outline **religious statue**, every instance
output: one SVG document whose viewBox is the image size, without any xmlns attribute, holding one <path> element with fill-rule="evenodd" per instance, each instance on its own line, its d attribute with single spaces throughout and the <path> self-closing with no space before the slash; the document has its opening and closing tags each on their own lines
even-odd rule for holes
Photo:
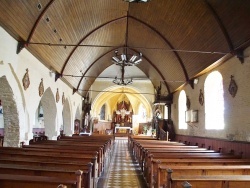
<svg viewBox="0 0 250 188">
<path fill-rule="evenodd" d="M 157 87 L 156 92 L 157 92 L 156 99 L 159 100 L 160 100 L 161 94 L 161 83 L 160 86 Z"/>
<path fill-rule="evenodd" d="M 80 120 L 76 119 L 74 123 L 74 134 L 79 134 L 80 130 Z"/>
<path fill-rule="evenodd" d="M 89 115 L 90 114 L 86 113 L 84 121 L 84 124 L 83 131 L 86 132 L 89 125 Z"/>
<path fill-rule="evenodd" d="M 0 101 L 0 114 L 3 114 L 3 108 L 1 103 L 1 99 Z"/>
</svg>

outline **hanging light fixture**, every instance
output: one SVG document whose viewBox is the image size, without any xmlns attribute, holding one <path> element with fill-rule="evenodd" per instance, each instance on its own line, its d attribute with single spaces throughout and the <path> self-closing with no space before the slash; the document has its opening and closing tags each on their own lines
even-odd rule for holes
<svg viewBox="0 0 250 188">
<path fill-rule="evenodd" d="M 133 83 L 132 77 L 131 79 L 123 80 L 125 79 L 120 79 L 116 77 L 115 78 L 113 81 L 114 84 L 119 85 L 120 85 L 124 86 L 129 85 Z"/>
<path fill-rule="evenodd" d="M 133 83 L 132 77 L 131 79 L 126 79 L 125 81 L 124 77 L 125 69 L 124 67 L 126 66 L 122 65 L 121 68 L 121 73 L 122 71 L 121 78 L 120 79 L 116 77 L 115 78 L 113 81 L 114 84 L 119 85 L 125 86 Z"/>
<path fill-rule="evenodd" d="M 130 55 L 122 53 L 123 54 L 118 54 L 118 50 L 117 50 L 113 53 L 115 53 L 115 56 L 112 57 L 112 62 L 117 65 L 124 66 L 122 65 L 127 66 L 135 66 L 139 64 L 142 60 L 142 53 L 138 53 L 138 55 L 136 54 Z"/>
<path fill-rule="evenodd" d="M 131 2 L 142 3 L 140 2 L 145 3 L 151 1 L 149 0 L 123 0 L 126 2 L 133 3 Z"/>
<path fill-rule="evenodd" d="M 142 60 L 142 53 L 139 52 L 137 56 L 137 54 L 129 55 L 127 52 L 128 30 L 128 16 L 127 19 L 127 23 L 125 39 L 125 44 L 124 53 L 119 54 L 117 49 L 116 51 L 115 49 L 115 56 L 112 57 L 112 62 L 117 65 L 121 66 L 121 77 L 119 80 L 116 76 L 115 79 L 114 78 L 113 83 L 118 84 L 116 85 L 121 85 L 125 86 L 133 83 L 132 77 L 131 79 L 129 79 L 125 80 L 124 78 L 125 70 L 125 66 L 135 66 L 139 64 Z"/>
</svg>

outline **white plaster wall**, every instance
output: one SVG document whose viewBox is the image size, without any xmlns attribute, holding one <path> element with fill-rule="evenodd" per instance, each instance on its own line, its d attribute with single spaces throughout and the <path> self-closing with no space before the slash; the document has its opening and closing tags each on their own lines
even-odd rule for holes
<svg viewBox="0 0 250 188">
<path fill-rule="evenodd" d="M 38 87 L 42 77 L 45 91 L 49 87 L 51 88 L 55 96 L 56 89 L 59 88 L 60 97 L 60 101 L 56 104 L 57 110 L 57 114 L 55 126 L 55 132 L 59 133 L 60 126 L 62 121 L 62 112 L 63 106 L 61 100 L 63 91 L 65 96 L 69 100 L 70 106 L 70 112 L 72 119 L 74 119 L 77 107 L 81 104 L 81 97 L 77 94 L 72 95 L 72 89 L 59 79 L 55 82 L 53 77 L 50 76 L 50 70 L 48 69 L 24 48 L 19 54 L 16 54 L 17 42 L 6 32 L 0 27 L 0 77 L 6 75 L 8 81 L 13 91 L 15 100 L 16 101 L 19 115 L 20 127 L 20 141 L 27 141 L 32 138 L 32 128 L 35 124 L 35 117 L 37 108 L 41 98 L 38 93 Z M 25 91 L 22 85 L 22 79 L 25 73 L 26 68 L 29 68 L 30 84 L 29 88 Z M 55 137 L 58 135 L 54 135 L 54 139 Z M 72 123 L 72 127 L 73 127 L 73 120 Z"/>
<path fill-rule="evenodd" d="M 224 97 L 224 101 L 225 111 L 224 110 L 225 128 L 222 130 L 205 130 L 205 123 L 204 104 L 202 107 L 199 103 L 199 97 L 200 89 L 204 90 L 204 83 L 206 78 L 208 74 L 199 77 L 199 81 L 197 85 L 195 85 L 193 90 L 189 85 L 184 87 L 185 93 L 189 96 L 191 104 L 191 109 L 198 110 L 198 114 L 199 122 L 190 124 L 186 130 L 178 130 L 178 102 L 179 92 L 174 93 L 174 101 L 172 107 L 172 118 L 174 122 L 175 128 L 177 134 L 216 138 L 229 139 L 229 134 L 233 135 L 234 140 L 242 141 L 246 141 L 250 142 L 250 117 L 249 119 L 250 111 L 250 86 L 249 82 L 250 74 L 250 47 L 244 53 L 245 57 L 246 56 L 244 64 L 241 64 L 239 60 L 235 57 L 232 58 L 220 66 L 215 69 L 221 73 L 223 78 Z M 230 82 L 230 76 L 233 75 L 238 88 L 237 95 L 233 98 L 228 91 L 228 89 Z"/>
</svg>

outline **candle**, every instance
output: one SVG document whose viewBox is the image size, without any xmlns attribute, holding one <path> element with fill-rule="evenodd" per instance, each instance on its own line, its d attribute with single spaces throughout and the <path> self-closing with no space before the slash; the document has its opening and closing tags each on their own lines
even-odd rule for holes
<svg viewBox="0 0 250 188">
<path fill-rule="evenodd" d="M 167 130 L 167 141 L 169 141 L 168 136 L 169 138 L 169 132 Z"/>
</svg>

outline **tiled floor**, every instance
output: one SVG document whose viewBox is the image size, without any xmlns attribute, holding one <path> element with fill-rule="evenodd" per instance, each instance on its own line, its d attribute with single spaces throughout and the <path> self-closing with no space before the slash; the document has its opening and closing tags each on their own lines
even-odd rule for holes
<svg viewBox="0 0 250 188">
<path fill-rule="evenodd" d="M 99 179 L 98 188 L 147 188 L 147 186 L 143 178 L 142 173 L 138 164 L 133 158 L 130 154 L 129 150 L 128 149 L 128 141 L 126 137 L 116 137 L 115 144 L 114 152 L 111 161 L 109 169 L 105 172 L 101 178 Z"/>
</svg>

